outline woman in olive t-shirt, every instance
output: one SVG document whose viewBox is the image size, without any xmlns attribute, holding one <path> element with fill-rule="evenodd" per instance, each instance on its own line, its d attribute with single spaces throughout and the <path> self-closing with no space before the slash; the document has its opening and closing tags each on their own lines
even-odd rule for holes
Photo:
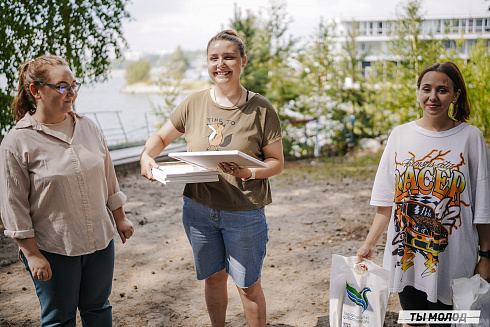
<svg viewBox="0 0 490 327">
<path fill-rule="evenodd" d="M 267 178 L 281 173 L 284 163 L 281 132 L 279 119 L 273 107 L 265 97 L 245 89 L 240 83 L 240 74 L 247 61 L 244 44 L 235 31 L 227 30 L 217 34 L 209 41 L 207 49 L 207 63 L 209 75 L 215 84 L 211 89 L 192 94 L 177 107 L 166 124 L 147 140 L 141 158 L 141 172 L 147 179 L 154 180 L 150 169 L 158 166 L 154 160 L 168 144 L 184 134 L 188 151 L 239 150 L 267 163 L 267 168 L 242 168 L 233 163 L 220 163 L 221 172 L 218 182 L 187 184 L 184 191 L 183 224 L 194 253 L 197 278 L 205 280 L 205 296 L 209 315 L 213 326 L 224 326 L 226 316 L 228 275 L 232 276 L 240 295 L 248 324 L 252 326 L 266 326 L 266 306 L 261 284 L 261 270 L 266 251 L 268 229 L 263 207 L 271 202 L 270 186 Z"/>
</svg>

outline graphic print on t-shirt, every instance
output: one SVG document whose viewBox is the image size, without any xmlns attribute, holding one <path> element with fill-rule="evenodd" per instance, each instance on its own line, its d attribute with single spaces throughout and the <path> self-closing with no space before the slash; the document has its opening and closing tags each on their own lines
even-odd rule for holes
<svg viewBox="0 0 490 327">
<path fill-rule="evenodd" d="M 394 216 L 395 234 L 392 243 L 395 249 L 391 254 L 399 257 L 396 264 L 406 271 L 414 265 L 413 260 L 416 255 L 422 255 L 425 259 L 426 270 L 420 276 L 425 277 L 435 272 L 439 259 L 439 254 L 445 250 L 448 245 L 449 236 L 461 226 L 461 205 L 469 206 L 460 199 L 460 195 L 466 187 L 466 181 L 464 175 L 458 170 L 466 163 L 462 153 L 459 155 L 460 163 L 455 163 L 446 159 L 451 151 L 444 152 L 437 150 L 433 150 L 422 158 L 418 160 L 415 155 L 409 152 L 410 158 L 398 163 L 395 153 L 395 203 L 396 207 Z"/>
<path fill-rule="evenodd" d="M 209 144 L 208 148 L 205 150 L 211 150 L 214 146 L 214 150 L 218 151 L 220 149 L 217 147 L 224 147 L 228 146 L 231 142 L 232 138 L 232 134 L 225 135 L 224 131 L 226 126 L 229 125 L 234 125 L 235 123 L 234 121 L 228 120 L 226 125 L 220 118 L 211 119 L 213 118 L 207 118 L 207 126 L 212 130 L 211 134 L 207 136 Z"/>
</svg>

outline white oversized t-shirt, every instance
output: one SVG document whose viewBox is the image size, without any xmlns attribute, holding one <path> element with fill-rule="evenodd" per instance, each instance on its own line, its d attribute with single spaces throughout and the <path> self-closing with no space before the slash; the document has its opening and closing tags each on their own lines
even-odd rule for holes
<svg viewBox="0 0 490 327">
<path fill-rule="evenodd" d="M 452 279 L 473 276 L 478 256 L 478 236 L 475 224 L 490 224 L 490 155 L 484 139 L 480 131 L 473 126 L 463 123 L 447 131 L 437 132 L 426 130 L 411 122 L 394 129 L 389 138 L 376 175 L 370 204 L 377 206 L 393 206 L 392 214 L 388 230 L 383 266 L 391 271 L 390 291 L 400 293 L 406 285 L 410 285 L 426 293 L 430 302 L 440 301 L 446 304 L 452 304 L 450 283 Z"/>
</svg>

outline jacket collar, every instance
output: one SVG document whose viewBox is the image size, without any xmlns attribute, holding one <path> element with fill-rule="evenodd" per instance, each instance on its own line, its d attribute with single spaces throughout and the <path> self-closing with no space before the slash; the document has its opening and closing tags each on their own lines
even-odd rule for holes
<svg viewBox="0 0 490 327">
<path fill-rule="evenodd" d="M 31 127 L 36 130 L 40 130 L 44 129 L 42 127 L 43 125 L 34 119 L 30 113 L 26 113 L 26 114 L 22 119 L 18 121 L 14 129 L 18 129 L 29 128 Z M 74 119 L 76 125 L 77 118 L 85 117 L 73 111 L 70 111 L 69 113 Z"/>
</svg>

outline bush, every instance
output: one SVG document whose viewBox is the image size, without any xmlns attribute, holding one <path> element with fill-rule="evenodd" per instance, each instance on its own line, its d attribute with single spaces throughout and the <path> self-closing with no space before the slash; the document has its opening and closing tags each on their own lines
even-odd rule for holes
<svg viewBox="0 0 490 327">
<path fill-rule="evenodd" d="M 146 60 L 140 60 L 130 64 L 126 69 L 126 80 L 128 85 L 129 85 L 141 82 L 145 82 L 149 81 L 150 77 L 150 63 Z"/>
</svg>

